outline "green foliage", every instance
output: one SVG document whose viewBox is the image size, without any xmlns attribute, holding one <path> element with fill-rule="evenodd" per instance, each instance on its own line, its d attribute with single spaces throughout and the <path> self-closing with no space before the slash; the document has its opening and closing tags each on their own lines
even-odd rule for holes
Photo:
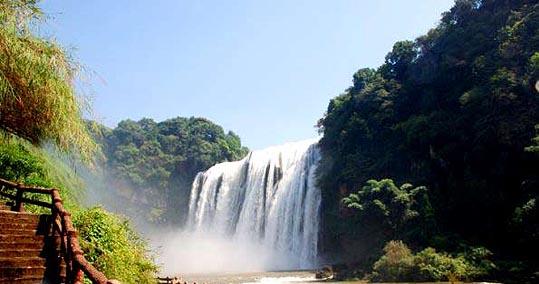
<svg viewBox="0 0 539 284">
<path fill-rule="evenodd" d="M 42 186 L 47 186 L 51 184 L 46 179 L 46 175 L 44 167 L 44 161 L 33 155 L 30 152 L 22 143 L 18 143 L 12 140 L 6 139 L 2 139 L 0 146 L 0 168 L 2 168 L 2 178 L 27 184 L 32 184 Z"/>
<path fill-rule="evenodd" d="M 519 224 L 526 223 L 526 219 L 537 218 L 537 202 L 536 198 L 531 198 L 521 206 L 517 207 L 515 210 L 513 221 Z M 529 221 L 530 225 L 534 223 Z"/>
<path fill-rule="evenodd" d="M 384 78 L 388 78 L 400 80 L 403 79 L 406 74 L 407 70 L 418 57 L 418 48 L 413 41 L 402 41 L 394 44 L 392 51 L 386 55 L 385 59 L 385 63 L 380 69 L 381 73 L 383 74 Z"/>
<path fill-rule="evenodd" d="M 33 33 L 32 23 L 41 18 L 41 13 L 37 5 L 38 1 L 24 0 L 9 0 L 0 2 L 0 129 L 24 138 L 35 144 L 47 141 L 52 141 L 61 149 L 65 151 L 71 150 L 85 159 L 89 159 L 96 150 L 96 146 L 88 133 L 82 120 L 83 102 L 80 98 L 76 96 L 73 84 L 77 69 L 75 62 L 54 42 L 40 37 Z"/>
<path fill-rule="evenodd" d="M 97 146 L 89 134 L 82 118 L 84 103 L 75 93 L 73 84 L 78 68 L 74 61 L 53 41 L 44 39 L 33 33 L 35 29 L 34 24 L 43 16 L 37 5 L 38 0 L 8 0 L 0 2 L 0 136 L 0 177 L 32 185 L 60 188 L 65 207 L 74 214 L 75 225 L 80 231 L 81 244 L 88 253 L 88 258 L 109 277 L 122 279 L 124 283 L 154 283 L 156 266 L 148 256 L 147 246 L 130 227 L 127 222 L 99 208 L 80 210 L 80 198 L 83 193 L 83 188 L 80 179 L 59 155 L 49 154 L 57 149 L 51 146 L 47 151 L 33 145 L 51 141 L 63 152 L 69 151 L 79 157 L 89 161 L 96 152 Z M 51 213 L 47 209 L 26 204 L 25 209 L 32 212 Z M 35 194 L 24 197 L 45 200 L 51 197 Z"/>
<path fill-rule="evenodd" d="M 147 252 L 147 246 L 136 234 L 125 220 L 109 213 L 100 208 L 82 209 L 80 203 L 85 188 L 77 174 L 73 172 L 72 168 L 58 157 L 15 137 L 3 136 L 0 140 L 0 177 L 30 185 L 59 188 L 66 208 L 74 215 L 75 226 L 79 231 L 79 237 L 84 250 L 88 252 L 88 259 L 102 270 L 108 277 L 119 278 L 126 283 L 152 283 L 156 267 Z M 25 204 L 25 209 L 30 212 L 50 214 L 50 210 L 41 207 Z M 50 198 L 40 194 L 33 194 L 24 197 L 50 202 Z"/>
<path fill-rule="evenodd" d="M 384 254 L 380 259 L 375 262 L 370 279 L 374 281 L 416 281 L 420 282 L 431 281 L 446 281 L 471 280 L 479 278 L 488 274 L 495 267 L 489 259 L 491 253 L 484 248 L 474 248 L 467 254 L 460 254 L 457 256 L 452 256 L 446 253 L 438 252 L 434 249 L 429 247 L 415 254 L 401 241 L 389 241 L 384 248 Z"/>
<path fill-rule="evenodd" d="M 535 191 L 528 194 L 518 206 L 514 210 L 509 228 L 515 233 L 518 246 L 526 246 L 535 243 L 539 238 L 539 207 L 538 205 L 539 195 L 537 191 L 537 184 L 535 184 Z M 528 266 L 521 266 L 520 269 L 526 268 Z"/>
<path fill-rule="evenodd" d="M 380 257 L 380 259 L 376 261 L 373 267 L 373 272 L 370 278 L 375 281 L 402 281 L 409 278 L 413 271 L 414 263 L 414 256 L 409 248 L 401 241 L 389 241 L 384 248 L 384 255 Z"/>
<path fill-rule="evenodd" d="M 106 274 L 108 278 L 120 280 L 123 283 L 131 283 L 135 284 L 144 283 L 155 283 L 155 275 L 158 268 L 148 256 L 149 251 L 147 245 L 133 230 L 127 221 L 106 211 L 98 206 L 90 209 L 79 210 L 73 217 L 73 221 L 80 234 L 80 241 L 81 247 L 85 253 L 85 257 L 99 270 Z"/>
<path fill-rule="evenodd" d="M 445 253 L 439 253 L 434 249 L 429 247 L 417 253 L 414 258 L 414 265 L 417 271 L 417 275 L 414 280 L 421 281 L 431 281 L 454 280 L 470 279 L 472 269 L 463 257 L 452 257 Z"/>
<path fill-rule="evenodd" d="M 408 221 L 419 216 L 419 211 L 413 209 L 425 209 L 425 207 L 430 206 L 428 199 L 422 199 L 420 200 L 416 197 L 426 197 L 425 193 L 427 189 L 423 186 L 414 188 L 411 184 L 407 184 L 397 187 L 391 179 L 384 179 L 379 181 L 374 180 L 370 180 L 356 193 L 352 193 L 347 197 L 343 198 L 343 202 L 347 207 L 358 211 L 358 217 L 364 221 L 369 218 L 376 219 L 371 223 L 376 223 L 383 227 L 382 231 L 391 232 L 392 236 L 404 227 Z"/>
<path fill-rule="evenodd" d="M 89 127 L 103 148 L 107 160 L 103 163 L 106 169 L 106 178 L 115 184 L 124 193 L 121 197 L 132 203 L 130 207 L 137 208 L 137 212 L 123 212 L 127 215 L 135 214 L 156 223 L 181 222 L 188 205 L 189 194 L 191 185 L 196 174 L 219 162 L 238 160 L 244 157 L 248 151 L 241 143 L 240 138 L 232 132 L 225 133 L 221 127 L 206 119 L 200 118 L 186 118 L 178 117 L 158 123 L 151 119 L 146 118 L 139 121 L 125 120 L 120 122 L 116 128 L 109 129 L 94 122 L 88 122 Z M 151 204 L 140 204 L 146 200 L 152 200 Z"/>
<path fill-rule="evenodd" d="M 0 138 L 0 177 L 10 180 L 30 185 L 45 187 L 55 187 L 59 189 L 62 195 L 65 205 L 69 210 L 78 208 L 78 204 L 83 196 L 83 185 L 76 173 L 57 156 L 53 154 L 48 153 L 42 149 L 35 146 L 22 139 L 9 135 L 5 135 Z M 48 213 L 50 210 L 37 206 L 26 204 L 25 209 L 31 212 L 40 213 Z M 50 202 L 50 198 L 41 194 L 30 194 L 26 193 L 24 197 L 43 201 Z"/>
<path fill-rule="evenodd" d="M 457 256 L 464 259 L 468 265 L 466 272 L 468 276 L 464 278 L 468 279 L 472 278 L 475 279 L 479 279 L 482 277 L 489 275 L 493 271 L 497 270 L 498 268 L 492 260 L 493 254 L 491 251 L 484 247 L 474 247 L 464 246 L 458 254 Z"/>
<path fill-rule="evenodd" d="M 379 256 L 379 252 L 376 248 L 382 248 L 387 241 L 394 239 L 404 239 L 415 244 L 423 242 L 435 233 L 436 227 L 434 223 L 432 208 L 427 194 L 427 190 L 425 186 L 416 187 L 406 183 L 399 187 L 390 179 L 383 179 L 379 181 L 369 180 L 357 193 L 352 193 L 342 199 L 342 203 L 347 209 L 347 216 L 344 222 L 345 226 L 344 231 L 352 236 L 360 244 L 368 248 L 355 257 L 355 261 L 361 262 L 368 266 Z"/>
<path fill-rule="evenodd" d="M 538 134 L 533 139 L 533 145 L 526 147 L 525 150 L 531 152 L 535 153 L 539 153 L 539 124 L 535 126 L 536 131 Z"/>
<path fill-rule="evenodd" d="M 539 5 L 536 1 L 458 0 L 450 11 L 444 13 L 439 25 L 414 41 L 398 42 L 387 56 L 384 64 L 377 69 L 361 69 L 354 75 L 352 87 L 330 101 L 325 115 L 318 123 L 323 136 L 320 142 L 322 156 L 319 174 L 322 191 L 327 246 L 356 258 L 360 254 L 342 244 L 355 241 L 358 247 L 362 246 L 364 235 L 361 230 L 370 230 L 353 214 L 349 216 L 341 207 L 341 199 L 368 180 L 391 176 L 398 184 L 406 181 L 425 185 L 430 189 L 427 193 L 437 222 L 437 231 L 469 243 L 484 244 L 494 250 L 499 258 L 518 259 L 537 268 L 537 258 L 529 249 L 533 244 L 530 231 L 511 223 L 530 212 L 525 205 L 537 196 L 539 156 L 530 153 L 538 150 L 530 142 L 536 135 L 534 129 L 539 120 L 539 96 L 535 86 L 539 75 Z M 380 214 L 391 214 L 390 204 L 381 199 L 376 204 L 374 198 L 369 207 Z M 435 234 L 422 239 L 404 238 L 415 246 L 427 246 L 434 242 Z M 525 217 L 527 227 L 536 228 L 536 218 Z M 453 251 L 457 246 L 450 244 L 442 250 Z M 395 188 L 387 192 L 395 195 Z M 360 210 L 360 203 L 352 206 Z"/>
<path fill-rule="evenodd" d="M 15 138 L 4 137 L 0 139 L 0 177 L 8 180 L 20 182 L 26 184 L 47 187 L 51 186 L 51 179 L 49 178 L 45 159 L 30 145 L 25 145 L 24 141 L 19 140 Z M 26 204 L 25 209 L 30 212 L 39 213 L 46 213 L 50 210 L 37 206 Z M 40 194 L 27 194 L 23 197 L 41 201 L 50 202 L 50 198 Z M 13 190 L 10 194 L 16 194 Z M 2 200 L 7 202 L 10 200 Z"/>
</svg>

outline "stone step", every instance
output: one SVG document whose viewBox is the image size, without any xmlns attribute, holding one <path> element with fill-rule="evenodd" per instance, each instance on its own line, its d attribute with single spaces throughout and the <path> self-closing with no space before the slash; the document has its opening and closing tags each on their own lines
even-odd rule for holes
<svg viewBox="0 0 539 284">
<path fill-rule="evenodd" d="M 40 242 L 44 241 L 45 236 L 43 235 L 37 235 L 31 236 L 33 235 L 19 234 L 0 234 L 0 242 Z"/>
<path fill-rule="evenodd" d="M 0 267 L 0 280 L 12 280 L 17 278 L 32 277 L 41 277 L 42 280 L 45 275 L 46 267 L 23 267 L 25 268 L 17 267 Z"/>
<path fill-rule="evenodd" d="M 32 218 L 22 218 L 15 216 L 10 216 L 0 215 L 0 223 L 4 224 L 15 223 L 33 224 L 37 225 L 41 222 L 44 222 L 48 219 L 42 218 L 44 219 L 39 218 L 30 217 Z"/>
<path fill-rule="evenodd" d="M 17 213 L 22 215 L 18 215 L 20 216 L 14 214 L 8 213 L 10 214 L 1 214 L 0 212 L 0 222 L 5 223 L 14 223 L 12 222 L 21 223 L 28 223 L 37 224 L 41 222 L 44 223 L 49 223 L 49 216 L 45 215 L 27 215 L 24 213 Z"/>
<path fill-rule="evenodd" d="M 18 222 L 29 220 L 39 220 L 43 217 L 46 221 L 46 218 L 50 217 L 50 215 L 44 214 L 37 214 L 21 212 L 9 211 L 0 211 L 0 219 L 4 219 L 15 220 Z"/>
<path fill-rule="evenodd" d="M 16 212 L 11 210 L 14 203 L 7 203 L 4 201 L 0 201 L 0 284 L 14 283 L 21 284 L 65 283 L 66 266 L 61 257 L 60 249 L 61 238 L 57 236 L 53 236 L 49 237 L 51 218 L 50 214 L 35 214 L 24 212 Z"/>
<path fill-rule="evenodd" d="M 57 263 L 47 264 L 48 268 L 43 264 L 35 263 L 39 265 L 21 266 L 10 266 L 8 267 L 0 266 L 0 281 L 12 280 L 17 278 L 21 278 L 40 277 L 42 279 L 47 276 L 61 277 L 65 277 L 66 273 L 66 266 L 64 262 Z M 51 283 L 58 283 L 56 282 L 48 282 Z"/>
<path fill-rule="evenodd" d="M 36 229 L 41 226 L 42 227 L 47 224 L 40 225 L 43 222 L 37 221 L 28 221 L 8 220 L 9 221 L 0 220 L 0 225 L 1 223 L 0 230 L 0 234 L 2 234 L 2 229 L 18 229 L 20 228 L 25 229 L 29 228 L 34 229 Z"/>
<path fill-rule="evenodd" d="M 60 256 L 59 247 L 61 240 L 58 236 L 51 237 L 47 236 L 50 231 L 50 215 L 11 211 L 10 206 L 0 202 L 0 284 L 15 283 L 20 284 L 49 283 L 65 283 L 66 268 L 65 264 Z"/>
<path fill-rule="evenodd" d="M 48 258 L 38 256 L 28 257 L 0 257 L 0 267 L 17 267 L 21 268 L 30 267 L 43 267 L 47 266 L 64 268 L 65 264 L 61 258 L 55 257 L 51 254 L 46 255 Z"/>
<path fill-rule="evenodd" d="M 5 237 L 5 239 L 0 242 L 0 249 L 11 249 L 11 245 L 21 245 L 21 248 L 29 244 L 30 248 L 59 248 L 61 244 L 61 239 L 58 237 L 34 236 L 27 236 L 22 238 L 18 238 L 14 237 L 14 238 Z M 41 237 L 41 239 L 37 239 L 34 237 Z"/>
<path fill-rule="evenodd" d="M 1 233 L 1 230 L 6 229 L 11 229 L 30 230 L 39 229 L 40 225 L 38 222 L 33 223 L 35 222 L 23 223 L 25 222 L 17 223 L 12 222 L 10 223 L 1 223 L 2 225 L 2 229 L 1 228 L 0 231 Z"/>
<path fill-rule="evenodd" d="M 9 257 L 5 258 L 5 257 L 0 258 L 0 267 L 17 267 L 21 268 L 28 267 L 41 267 L 41 266 L 45 267 L 46 261 L 46 259 L 41 257 L 35 256 L 37 257 Z"/>
<path fill-rule="evenodd" d="M 38 233 L 38 230 L 34 228 L 35 229 L 6 229 L 0 228 L 0 234 L 5 235 L 20 235 L 22 234 L 30 236 L 43 235 L 44 235 L 43 232 L 39 231 Z"/>
<path fill-rule="evenodd" d="M 33 276 L 30 276 L 26 277 L 12 278 L 5 280 L 4 280 L 0 278 L 0 284 L 11 284 L 15 283 L 20 284 L 43 284 L 56 283 L 54 282 L 48 281 L 43 278 L 45 277 L 39 276 L 35 277 Z M 55 282 L 58 283 L 62 283 L 60 282 Z"/>
<path fill-rule="evenodd" d="M 22 245 L 18 244 L 17 243 L 16 248 L 10 248 L 8 244 L 6 247 L 0 247 L 0 258 L 13 257 L 43 257 L 54 256 L 58 256 L 62 253 L 58 247 L 51 247 L 50 245 L 46 245 L 42 247 L 21 248 Z"/>
<path fill-rule="evenodd" d="M 46 252 L 42 249 L 2 249 L 4 248 L 0 249 L 0 258 L 13 257 L 44 257 Z"/>
<path fill-rule="evenodd" d="M 50 229 L 49 229 L 47 224 L 40 224 L 37 226 L 30 224 L 18 223 L 12 222 L 12 224 L 1 224 L 0 229 L 0 235 L 20 234 L 31 235 L 43 235 L 50 232 Z M 30 234 L 33 232 L 35 234 Z M 16 232 L 20 231 L 20 233 Z"/>
<path fill-rule="evenodd" d="M 4 250 L 14 250 L 35 249 L 43 249 L 45 243 L 41 242 L 26 242 L 22 243 L 18 242 L 2 242 L 0 243 L 0 247 Z"/>
</svg>

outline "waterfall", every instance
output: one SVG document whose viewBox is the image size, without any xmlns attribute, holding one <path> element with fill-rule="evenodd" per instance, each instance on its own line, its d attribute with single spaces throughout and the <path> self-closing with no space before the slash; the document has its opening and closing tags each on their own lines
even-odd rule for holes
<svg viewBox="0 0 539 284">
<path fill-rule="evenodd" d="M 315 182 L 315 171 L 320 157 L 316 140 L 305 140 L 252 152 L 240 161 L 220 163 L 197 175 L 193 183 L 189 204 L 188 229 L 194 232 L 205 234 L 216 234 L 242 245 L 256 246 L 262 249 L 266 258 L 272 260 L 266 264 L 265 269 L 308 269 L 316 266 L 319 228 L 319 214 L 321 199 L 321 193 Z"/>
</svg>

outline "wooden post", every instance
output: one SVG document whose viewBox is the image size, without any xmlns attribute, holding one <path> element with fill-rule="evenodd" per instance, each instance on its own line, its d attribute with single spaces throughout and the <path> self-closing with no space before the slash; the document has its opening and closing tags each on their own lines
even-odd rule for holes
<svg viewBox="0 0 539 284">
<path fill-rule="evenodd" d="M 16 188 L 17 192 L 16 193 L 16 197 L 14 210 L 17 212 L 23 212 L 23 207 L 22 200 L 24 191 L 18 188 Z"/>
<path fill-rule="evenodd" d="M 83 284 L 84 282 L 84 273 L 81 268 L 77 261 L 73 261 L 73 269 L 72 274 L 73 284 Z"/>
</svg>

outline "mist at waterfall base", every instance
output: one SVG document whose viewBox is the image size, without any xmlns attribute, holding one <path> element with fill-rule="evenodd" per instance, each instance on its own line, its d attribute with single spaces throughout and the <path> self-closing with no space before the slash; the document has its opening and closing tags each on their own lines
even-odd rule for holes
<svg viewBox="0 0 539 284">
<path fill-rule="evenodd" d="M 321 194 L 316 184 L 315 172 L 320 157 L 316 140 L 307 140 L 282 145 L 252 152 L 242 160 L 218 164 L 197 175 L 192 186 L 187 224 L 180 230 L 151 237 L 154 247 L 158 247 L 158 262 L 163 265 L 163 273 L 167 275 L 176 275 L 184 273 L 241 272 L 312 269 L 318 267 L 318 236 Z"/>
</svg>

